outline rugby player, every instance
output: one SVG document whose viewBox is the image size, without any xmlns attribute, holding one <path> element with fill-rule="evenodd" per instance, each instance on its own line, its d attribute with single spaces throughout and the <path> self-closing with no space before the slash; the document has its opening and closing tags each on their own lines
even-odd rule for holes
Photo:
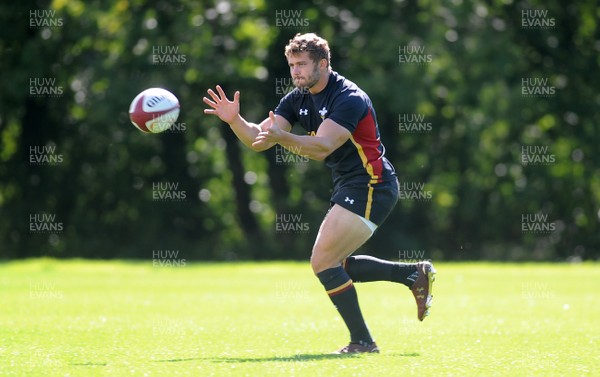
<svg viewBox="0 0 600 377">
<path fill-rule="evenodd" d="M 313 33 L 295 35 L 284 48 L 295 89 L 282 98 L 278 106 L 259 124 L 249 122 L 240 115 L 240 94 L 237 90 L 230 101 L 220 86 L 206 91 L 210 97 L 202 100 L 210 107 L 204 110 L 205 114 L 215 115 L 228 124 L 237 137 L 247 146 L 256 151 L 263 151 L 277 144 L 311 159 L 322 161 L 332 170 L 334 187 L 329 210 L 321 224 L 313 247 L 310 262 L 313 271 L 322 284 L 350 332 L 350 343 L 333 353 L 375 353 L 380 351 L 363 318 L 354 284 L 358 282 L 387 281 L 403 284 L 411 290 L 416 301 L 418 318 L 421 322 L 429 313 L 432 297 L 432 286 L 436 271 L 429 261 L 414 263 L 397 263 L 363 255 L 351 256 L 357 249 L 368 240 L 388 216 L 398 201 L 399 185 L 394 168 L 385 155 L 385 149 L 381 141 L 375 110 L 369 96 L 354 83 L 331 69 L 329 42 Z M 297 135 L 290 132 L 293 124 L 300 124 L 306 131 L 307 135 Z"/>
</svg>

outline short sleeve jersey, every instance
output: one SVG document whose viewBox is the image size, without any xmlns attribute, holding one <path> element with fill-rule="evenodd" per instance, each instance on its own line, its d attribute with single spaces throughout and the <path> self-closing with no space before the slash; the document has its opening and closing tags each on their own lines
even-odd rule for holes
<svg viewBox="0 0 600 377">
<path fill-rule="evenodd" d="M 393 166 L 385 157 L 385 149 L 381 141 L 375 111 L 368 95 L 354 83 L 332 70 L 326 87 L 320 92 L 313 95 L 308 92 L 297 88 L 283 97 L 275 110 L 275 114 L 282 116 L 292 125 L 299 123 L 309 134 L 314 136 L 324 119 L 330 119 L 351 132 L 351 138 L 328 156 L 325 160 L 326 165 L 332 169 L 332 178 L 336 187 L 346 184 L 370 185 L 389 181 L 395 179 L 396 175 Z"/>
</svg>

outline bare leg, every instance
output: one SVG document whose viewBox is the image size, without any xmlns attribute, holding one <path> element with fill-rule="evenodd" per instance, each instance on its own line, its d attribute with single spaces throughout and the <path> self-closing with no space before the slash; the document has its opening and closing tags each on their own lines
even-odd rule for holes
<svg viewBox="0 0 600 377">
<path fill-rule="evenodd" d="M 348 210 L 338 205 L 334 205 L 326 216 L 321 225 L 312 251 L 311 262 L 312 269 L 316 274 L 330 268 L 340 266 L 341 261 L 358 249 L 363 244 L 369 239 L 372 233 L 368 226 L 361 220 L 359 216 Z"/>
<path fill-rule="evenodd" d="M 312 269 L 323 285 L 328 295 L 342 317 L 350 333 L 352 347 L 363 347 L 371 352 L 379 352 L 363 319 L 354 285 L 348 274 L 341 265 L 341 261 L 361 246 L 372 234 L 370 228 L 363 222 L 359 216 L 338 205 L 334 205 L 322 223 L 313 248 L 311 259 Z"/>
</svg>

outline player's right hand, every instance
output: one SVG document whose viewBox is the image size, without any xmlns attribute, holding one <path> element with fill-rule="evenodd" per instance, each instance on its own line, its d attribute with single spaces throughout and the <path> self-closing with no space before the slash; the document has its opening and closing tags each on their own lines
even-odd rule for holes
<svg viewBox="0 0 600 377">
<path fill-rule="evenodd" d="M 263 131 L 259 132 L 255 140 L 252 144 L 253 147 L 257 147 L 261 149 L 266 149 L 276 144 L 280 141 L 283 132 L 277 123 L 275 115 L 273 111 L 269 111 L 269 118 L 271 123 L 270 127 Z"/>
<path fill-rule="evenodd" d="M 216 89 L 218 94 L 209 88 L 207 92 L 213 100 L 203 96 L 203 102 L 213 108 L 211 109 L 204 109 L 204 114 L 216 115 L 223 121 L 227 123 L 231 123 L 238 117 L 240 108 L 239 103 L 240 91 L 235 91 L 233 101 L 230 101 L 221 87 L 217 84 Z"/>
</svg>

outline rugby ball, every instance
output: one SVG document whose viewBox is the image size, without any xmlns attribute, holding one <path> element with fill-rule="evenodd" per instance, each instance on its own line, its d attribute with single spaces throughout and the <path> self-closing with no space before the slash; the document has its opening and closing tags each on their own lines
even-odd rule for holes
<svg viewBox="0 0 600 377">
<path fill-rule="evenodd" d="M 129 110 L 129 114 L 131 122 L 136 128 L 145 133 L 160 133 L 170 128 L 172 124 L 176 122 L 180 111 L 180 106 L 177 97 L 167 90 L 160 88 L 149 88 L 138 94 L 131 103 Z"/>
</svg>

